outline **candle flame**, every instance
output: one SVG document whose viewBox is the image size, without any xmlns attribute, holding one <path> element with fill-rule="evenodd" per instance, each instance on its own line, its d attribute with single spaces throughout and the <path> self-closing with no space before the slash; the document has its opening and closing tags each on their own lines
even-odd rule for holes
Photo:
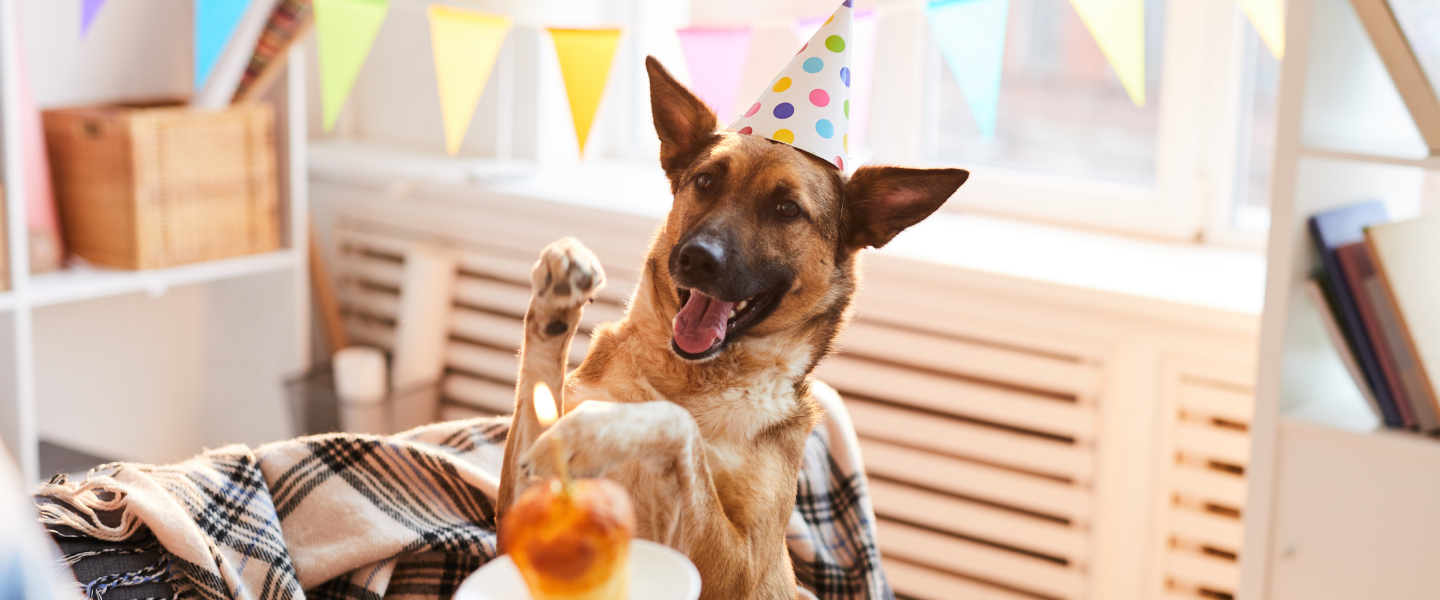
<svg viewBox="0 0 1440 600">
<path fill-rule="evenodd" d="M 549 388 L 544 382 L 539 382 L 534 385 L 533 401 L 535 414 L 539 422 L 542 427 L 547 427 L 553 423 L 558 419 L 558 413 L 554 397 Z"/>
</svg>

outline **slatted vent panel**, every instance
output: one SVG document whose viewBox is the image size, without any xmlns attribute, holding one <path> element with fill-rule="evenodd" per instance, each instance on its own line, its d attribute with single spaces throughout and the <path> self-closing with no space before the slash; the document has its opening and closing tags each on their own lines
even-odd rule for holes
<svg viewBox="0 0 1440 600">
<path fill-rule="evenodd" d="M 464 239 L 438 239 L 431 233 L 365 217 L 338 220 L 335 233 L 338 255 L 336 268 L 343 314 L 351 338 L 357 343 L 389 349 L 393 342 L 405 250 L 413 243 L 423 240 L 459 250 L 461 257 L 442 389 L 443 419 L 494 414 L 509 414 L 513 408 L 515 379 L 518 372 L 517 354 L 523 335 L 523 319 L 530 297 L 530 272 L 541 248 L 558 237 L 578 234 L 599 255 L 607 272 L 608 284 L 594 303 L 587 308 L 570 353 L 572 369 L 582 360 L 588 348 L 590 331 L 597 323 L 621 320 L 627 296 L 634 287 L 645 236 L 606 245 L 615 233 L 585 231 L 583 227 L 562 223 L 526 223 L 521 229 L 529 235 L 518 235 L 513 223 L 476 224 Z"/>
<path fill-rule="evenodd" d="M 1093 400 L 1098 378 L 1097 367 L 1074 358 L 982 340 L 940 335 L 861 317 L 842 338 L 843 353 L 821 364 L 817 376 L 841 391 L 855 423 L 870 480 L 885 567 L 899 597 L 944 600 L 959 598 L 1082 598 L 1090 543 L 1097 416 Z"/>
<path fill-rule="evenodd" d="M 1253 412 L 1253 390 L 1249 387 L 1199 376 L 1182 374 L 1173 386 L 1171 450 L 1166 498 L 1160 519 L 1165 537 L 1163 576 L 1167 597 L 1190 600 L 1229 600 L 1234 598 L 1239 582 L 1238 552 L 1242 544 L 1241 516 L 1246 494 L 1245 474 L 1250 451 L 1249 426 Z"/>
</svg>

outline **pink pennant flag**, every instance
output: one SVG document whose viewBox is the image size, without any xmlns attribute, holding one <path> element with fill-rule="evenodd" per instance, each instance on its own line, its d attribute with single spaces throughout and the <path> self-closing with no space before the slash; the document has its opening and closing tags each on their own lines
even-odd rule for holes
<svg viewBox="0 0 1440 600">
<path fill-rule="evenodd" d="M 106 0 L 83 0 L 82 5 L 82 11 L 81 36 L 82 38 L 88 35 L 88 32 L 100 7 L 104 4 Z"/>
<path fill-rule="evenodd" d="M 868 111 L 871 101 L 878 22 L 878 16 L 873 9 L 855 10 L 853 17 L 853 43 L 850 70 L 852 74 L 851 91 L 851 116 L 849 130 L 852 151 L 866 146 L 868 126 Z M 828 17 L 816 17 L 797 20 L 793 27 L 796 37 L 802 44 L 813 36 L 825 22 Z"/>
<path fill-rule="evenodd" d="M 734 117 L 736 99 L 753 32 L 748 28 L 685 28 L 676 31 L 691 79 L 689 87 L 716 112 L 721 123 L 725 123 Z"/>
</svg>

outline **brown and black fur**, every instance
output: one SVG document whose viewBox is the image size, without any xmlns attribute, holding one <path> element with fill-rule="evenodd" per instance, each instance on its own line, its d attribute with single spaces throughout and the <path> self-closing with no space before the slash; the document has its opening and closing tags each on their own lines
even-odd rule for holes
<svg viewBox="0 0 1440 600">
<path fill-rule="evenodd" d="M 819 416 L 815 395 L 835 393 L 809 376 L 818 362 L 833 350 L 859 282 L 857 251 L 879 246 L 936 210 L 969 176 L 964 170 L 862 166 L 849 178 L 828 162 L 790 146 L 760 137 L 719 132 L 714 114 L 652 58 L 647 59 L 655 124 L 661 143 L 660 163 L 670 181 L 675 205 L 653 238 L 625 319 L 597 327 L 586 360 L 566 378 L 564 358 L 584 305 L 604 283 L 599 263 L 577 242 L 567 238 L 545 249 L 533 275 L 535 294 L 527 317 L 515 416 L 506 450 L 500 497 L 500 518 L 532 476 L 551 475 L 550 445 L 534 443 L 544 435 L 563 435 L 571 468 L 581 475 L 611 477 L 628 488 L 636 507 L 640 537 L 669 545 L 688 555 L 701 571 L 705 599 L 795 598 L 796 584 L 783 537 L 793 506 L 805 440 Z M 672 341 L 672 321 L 692 288 L 730 303 L 749 298 L 773 298 L 715 352 L 687 357 Z M 538 381 L 564 393 L 564 418 L 544 432 L 533 415 L 532 389 Z M 699 278 L 677 256 L 702 235 L 726 260 L 710 278 Z M 792 217 L 787 202 L 799 209 Z"/>
</svg>

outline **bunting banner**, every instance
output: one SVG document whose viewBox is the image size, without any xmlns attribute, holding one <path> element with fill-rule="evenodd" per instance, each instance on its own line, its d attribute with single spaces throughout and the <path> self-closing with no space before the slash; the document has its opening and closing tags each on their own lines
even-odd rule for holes
<svg viewBox="0 0 1440 600">
<path fill-rule="evenodd" d="M 708 105 L 716 112 L 721 123 L 727 123 L 734 117 L 737 94 L 753 32 L 748 28 L 687 28 L 676 31 L 690 77 L 690 88 Z"/>
<path fill-rule="evenodd" d="M 868 112 L 871 98 L 879 19 L 874 9 L 855 10 L 852 21 L 854 43 L 851 56 L 851 93 L 849 113 L 849 137 L 852 149 L 865 147 L 868 129 Z M 816 17 L 797 21 L 794 29 L 798 42 L 804 44 L 822 26 L 827 17 Z"/>
<path fill-rule="evenodd" d="M 82 38 L 86 37 L 95 17 L 102 5 L 104 5 L 106 0 L 83 0 L 81 7 L 81 27 L 80 34 Z"/>
<path fill-rule="evenodd" d="M 568 29 L 548 28 L 555 47 L 570 106 L 580 153 L 583 158 L 588 135 L 601 99 L 603 95 L 612 61 L 621 33 L 621 29 Z"/>
<path fill-rule="evenodd" d="M 1145 106 L 1145 63 L 1144 0 L 1069 0 L 1095 40 L 1135 106 Z"/>
<path fill-rule="evenodd" d="M 209 77 L 217 60 L 235 32 L 236 28 L 253 0 L 195 0 L 193 9 L 194 23 L 194 32 L 193 43 L 194 47 L 193 84 L 194 89 L 200 89 Z M 82 21 L 82 26 L 87 22 Z"/>
<path fill-rule="evenodd" d="M 447 153 L 452 156 L 457 154 L 512 23 L 509 18 L 478 11 L 439 5 L 430 5 L 427 10 L 431 31 L 431 36 Z"/>
<path fill-rule="evenodd" d="M 331 132 L 389 10 L 388 0 L 312 0 L 317 40 L 322 102 L 322 122 L 324 131 Z"/>
<path fill-rule="evenodd" d="M 932 0 L 928 5 L 928 20 L 944 57 L 964 97 L 977 126 L 987 141 L 994 141 L 1000 95 L 1009 5 L 1009 0 Z"/>
<path fill-rule="evenodd" d="M 771 19 L 739 27 L 688 27 L 665 37 L 685 59 L 673 72 L 687 74 L 690 86 L 726 122 L 748 109 L 748 99 L 766 91 L 775 73 L 788 64 L 798 41 L 824 25 L 820 18 L 795 21 Z M 433 3 L 427 9 L 447 153 L 457 154 L 505 40 L 514 25 L 508 17 Z M 926 0 L 927 19 L 983 137 L 994 140 L 1004 60 L 1009 0 Z M 391 7 L 388 0 L 312 0 L 317 37 L 323 130 L 332 131 Z M 622 30 L 547 28 L 554 44 L 582 157 L 605 89 Z M 1146 100 L 1144 0 L 1069 0 L 1134 104 L 1143 107 Z M 845 82 L 852 96 L 843 108 L 857 147 L 865 144 L 871 100 L 879 18 L 875 10 L 854 11 L 850 59 L 854 75 Z M 202 88 L 254 0 L 194 0 L 194 85 Z M 1283 0 L 1237 0 L 1272 53 L 1278 58 L 1284 51 Z M 86 35 L 106 0 L 81 0 L 81 36 Z"/>
<path fill-rule="evenodd" d="M 1238 0 L 1242 9 L 1262 40 L 1276 59 L 1283 59 L 1285 42 L 1284 17 L 1284 0 Z"/>
</svg>

